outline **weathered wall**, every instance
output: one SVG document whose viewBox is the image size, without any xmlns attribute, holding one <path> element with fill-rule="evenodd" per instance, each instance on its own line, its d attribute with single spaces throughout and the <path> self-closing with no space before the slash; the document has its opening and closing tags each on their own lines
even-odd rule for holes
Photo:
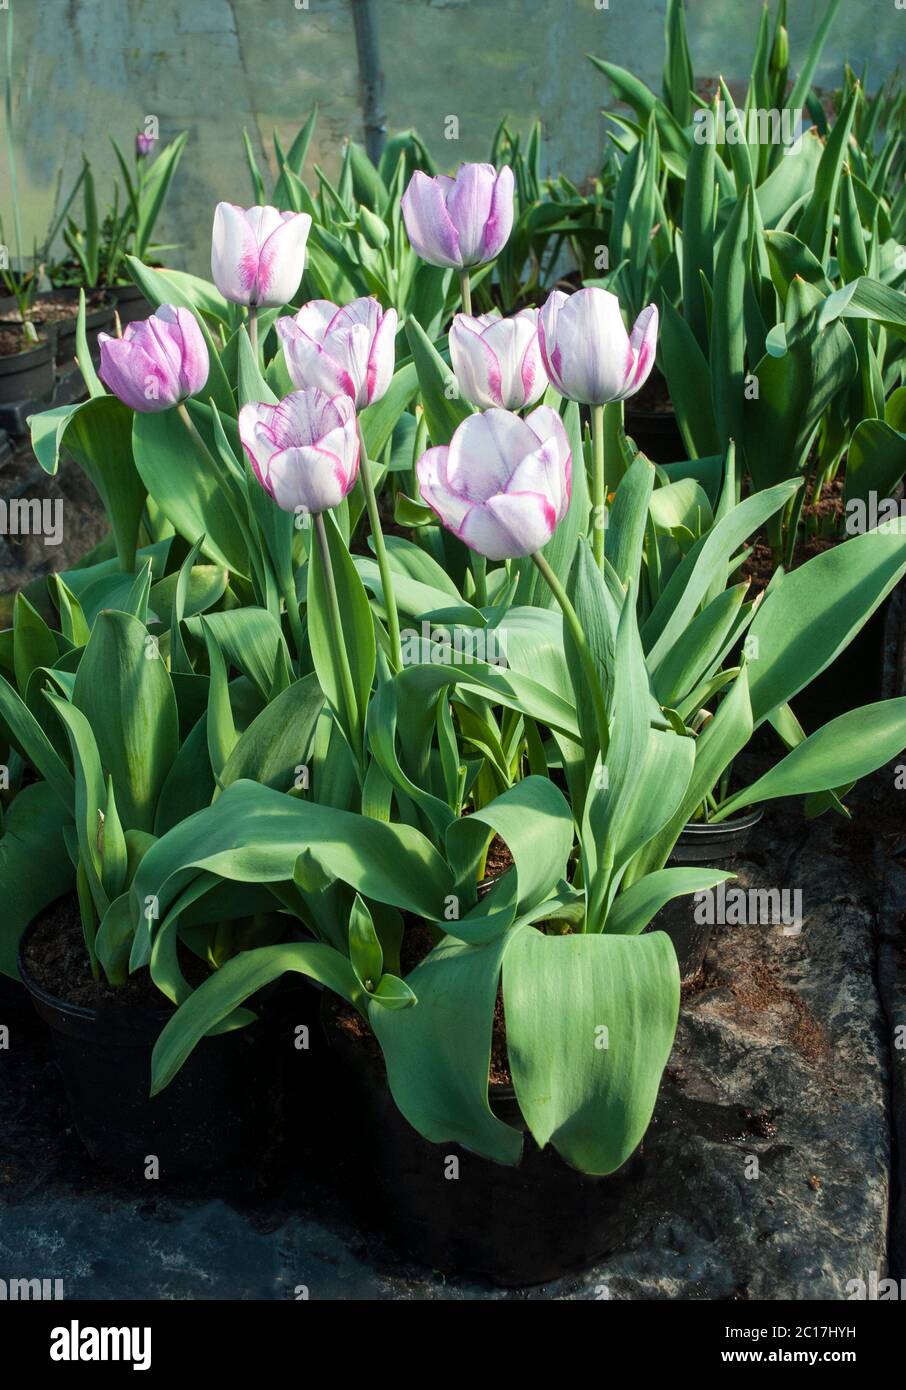
<svg viewBox="0 0 906 1390">
<path fill-rule="evenodd" d="M 15 124 L 20 200 L 26 244 L 46 229 L 58 166 L 75 173 L 84 148 L 102 184 L 111 165 L 108 136 L 127 143 L 145 113 L 158 115 L 165 138 L 186 127 L 191 139 L 160 232 L 183 245 L 172 261 L 205 272 L 212 205 L 220 198 L 249 201 L 249 186 L 241 151 L 241 130 L 247 127 L 263 167 L 273 128 L 289 139 L 316 101 L 322 111 L 310 160 L 335 170 L 343 136 L 362 131 L 352 19 L 346 0 L 271 0 L 9 0 L 9 11 L 0 8 L 0 39 L 11 13 L 14 21 Z M 547 172 L 560 167 L 578 179 L 595 169 L 602 149 L 606 84 L 585 59 L 587 51 L 608 57 L 657 85 L 661 68 L 664 0 L 611 0 L 606 11 L 590 0 L 376 0 L 390 129 L 417 127 L 443 166 L 485 156 L 501 114 L 523 129 L 540 112 L 545 124 Z M 906 14 L 891 0 L 846 0 L 837 18 L 817 81 L 835 86 L 844 56 L 858 69 L 867 61 L 872 86 L 903 56 Z M 748 71 L 762 0 L 688 0 L 688 27 L 696 74 L 740 78 Z M 802 55 L 826 0 L 789 0 L 793 64 Z M 10 178 L 4 140 L 0 145 L 0 211 L 9 241 L 12 229 Z M 444 140 L 444 118 L 455 113 L 461 123 L 458 142 Z"/>
</svg>

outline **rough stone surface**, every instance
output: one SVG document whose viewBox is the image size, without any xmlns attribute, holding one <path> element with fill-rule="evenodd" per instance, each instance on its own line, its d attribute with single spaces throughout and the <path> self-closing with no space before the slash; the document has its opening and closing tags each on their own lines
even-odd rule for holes
<svg viewBox="0 0 906 1390">
<path fill-rule="evenodd" d="M 886 1271 L 890 1149 L 888 1109 L 890 1033 L 875 983 L 875 919 L 881 883 L 871 837 L 890 802 L 893 777 L 887 770 L 865 784 L 856 802 L 865 811 L 851 822 L 804 821 L 796 808 L 776 809 L 762 824 L 739 871 L 742 885 L 801 888 L 805 923 L 798 937 L 775 927 L 719 927 L 699 983 L 686 994 L 678 1036 L 644 1153 L 633 1238 L 588 1272 L 523 1292 L 496 1290 L 470 1279 L 445 1278 L 396 1259 L 374 1231 L 351 1220 L 339 1194 L 344 1175 L 321 1175 L 303 1143 L 284 1155 L 273 1172 L 244 1177 L 232 1191 L 219 1183 L 170 1190 L 164 1180 L 129 1185 L 92 1170 L 71 1128 L 62 1088 L 44 1036 L 14 999 L 1 1010 L 10 1023 L 11 1046 L 0 1058 L 7 1081 L 0 1094 L 0 1276 L 62 1277 L 67 1297 L 293 1299 L 302 1285 L 311 1299 L 400 1299 L 551 1298 L 840 1299 L 849 1279 Z"/>
</svg>

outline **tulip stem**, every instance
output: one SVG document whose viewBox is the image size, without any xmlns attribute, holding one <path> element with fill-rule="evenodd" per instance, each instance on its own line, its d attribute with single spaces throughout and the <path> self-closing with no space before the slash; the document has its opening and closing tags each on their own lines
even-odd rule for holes
<svg viewBox="0 0 906 1390">
<path fill-rule="evenodd" d="M 214 469 L 219 478 L 221 467 L 214 458 L 189 413 L 185 402 L 180 402 L 177 406 L 177 410 L 203 462 Z"/>
<path fill-rule="evenodd" d="M 603 569 L 606 505 L 604 405 L 593 405 L 592 411 L 593 475 L 593 510 L 592 515 L 594 559 L 599 569 Z"/>
<path fill-rule="evenodd" d="M 380 576 L 390 641 L 390 664 L 395 672 L 402 668 L 402 656 L 399 619 L 391 568 L 389 563 L 370 466 L 361 425 L 357 423 L 360 446 L 360 473 Z"/>
<path fill-rule="evenodd" d="M 470 271 L 467 269 L 460 270 L 460 276 L 462 303 L 462 312 L 471 317 L 472 312 Z"/>
<path fill-rule="evenodd" d="M 480 608 L 486 607 L 488 601 L 487 590 L 487 564 L 486 557 L 473 551 L 472 560 L 473 579 L 475 586 L 475 607 Z"/>
<path fill-rule="evenodd" d="M 312 518 L 321 554 L 323 573 L 329 613 L 329 625 L 335 660 L 337 664 L 351 739 L 357 761 L 361 768 L 362 750 L 362 732 L 352 674 L 343 634 L 342 619 L 323 514 L 318 512 Z"/>
<path fill-rule="evenodd" d="M 248 328 L 250 341 L 256 363 L 258 363 L 258 305 L 250 304 L 248 314 Z"/>
<path fill-rule="evenodd" d="M 602 762 L 606 757 L 609 744 L 609 730 L 603 691 L 594 659 L 577 613 L 559 579 L 541 552 L 534 552 L 532 559 L 554 595 L 563 613 L 564 619 L 570 631 L 587 680 L 594 711 Z"/>
</svg>

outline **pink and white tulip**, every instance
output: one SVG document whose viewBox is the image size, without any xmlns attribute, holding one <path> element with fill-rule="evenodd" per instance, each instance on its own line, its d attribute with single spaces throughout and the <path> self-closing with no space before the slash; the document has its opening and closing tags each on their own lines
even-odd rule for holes
<svg viewBox="0 0 906 1390">
<path fill-rule="evenodd" d="M 492 561 L 533 554 L 548 542 L 568 509 L 571 490 L 571 453 L 566 431 L 556 411 L 541 405 L 526 418 L 496 408 L 468 417 L 456 430 L 448 446 L 430 448 L 416 464 L 422 497 L 444 524 L 469 547 Z"/>
<path fill-rule="evenodd" d="M 100 376 L 105 385 L 122 401 L 137 412 L 152 413 L 170 409 L 203 389 L 209 376 L 209 354 L 200 327 L 191 310 L 163 304 L 149 319 L 128 324 L 121 339 L 100 332 Z"/>
<path fill-rule="evenodd" d="M 384 310 L 374 297 L 362 297 L 341 308 L 327 300 L 312 300 L 295 315 L 280 318 L 276 325 L 290 377 L 296 387 L 316 387 L 332 395 L 341 392 L 349 396 L 360 410 L 384 396 L 392 378 L 394 369 L 397 314 L 395 309 Z"/>
<path fill-rule="evenodd" d="M 279 307 L 289 302 L 298 290 L 304 268 L 306 243 L 311 225 L 309 214 L 297 214 L 268 206 L 246 209 L 221 201 L 215 211 L 212 240 L 212 275 L 220 293 L 231 302 L 258 307 Z"/>
<path fill-rule="evenodd" d="M 473 317 L 460 313 L 454 317 L 449 336 L 451 363 L 462 395 L 474 405 L 484 408 L 496 407 L 508 410 L 520 410 L 533 404 L 542 396 L 548 385 L 538 337 L 538 310 L 527 308 L 508 318 L 490 314 Z"/>
<path fill-rule="evenodd" d="M 454 177 L 440 175 L 432 178 L 421 171 L 415 171 L 400 203 L 411 246 L 422 259 L 433 265 L 461 269 L 483 264 L 494 259 L 504 247 L 511 233 L 514 215 L 514 177 L 509 165 L 498 171 L 490 164 L 467 163 L 462 165 Z"/>
<path fill-rule="evenodd" d="M 239 411 L 240 439 L 259 482 L 284 511 L 318 514 L 336 507 L 354 486 L 359 466 L 359 444 L 354 403 L 345 393 L 331 395 L 313 388 L 292 392 L 276 405 L 252 401 Z"/>
<path fill-rule="evenodd" d="M 630 335 L 626 332 L 617 296 L 603 289 L 590 286 L 569 296 L 558 290 L 552 293 L 541 310 L 539 318 L 539 341 L 544 363 L 551 382 L 562 395 L 588 405 L 597 406 L 624 399 L 636 393 L 647 379 L 654 365 L 658 326 L 658 309 L 653 303 L 639 314 Z"/>
</svg>

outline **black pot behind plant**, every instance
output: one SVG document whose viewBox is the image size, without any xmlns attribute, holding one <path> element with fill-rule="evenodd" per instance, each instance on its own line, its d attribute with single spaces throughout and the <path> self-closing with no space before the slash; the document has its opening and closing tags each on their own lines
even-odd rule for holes
<svg viewBox="0 0 906 1390">
<path fill-rule="evenodd" d="M 54 348 L 51 338 L 45 335 L 37 344 L 28 343 L 22 335 L 20 327 L 0 327 L 0 406 L 11 406 L 25 402 L 40 403 L 52 399 L 54 384 Z M 21 339 L 21 346 L 16 350 L 15 338 Z"/>
<path fill-rule="evenodd" d="M 863 705 L 876 702 L 882 698 L 886 628 L 890 602 L 889 597 L 875 611 L 846 648 L 828 667 L 791 701 L 792 708 L 807 734 L 811 734 L 831 720 Z"/>
<path fill-rule="evenodd" d="M 664 378 L 655 370 L 641 391 L 627 401 L 624 410 L 624 432 L 632 438 L 639 450 L 649 459 L 660 464 L 676 463 L 687 458 L 688 451 L 683 441 Z"/>
<path fill-rule="evenodd" d="M 752 832 L 762 818 L 762 809 L 714 825 L 704 822 L 692 822 L 685 827 L 671 853 L 669 862 L 671 866 L 717 865 L 723 870 L 732 871 L 733 864 L 742 857 L 750 841 Z M 712 924 L 696 920 L 702 914 L 696 911 L 695 897 L 687 895 L 673 900 L 658 912 L 646 930 L 664 930 L 672 940 L 677 956 L 681 979 L 684 983 L 695 977 L 701 969 L 712 934 Z"/>
<path fill-rule="evenodd" d="M 145 319 L 153 312 L 153 307 L 136 284 L 131 283 L 110 286 L 110 292 L 113 296 L 115 301 L 115 310 L 118 315 L 123 329 L 129 323 Z"/>
<path fill-rule="evenodd" d="M 390 1093 L 380 1049 L 371 1035 L 357 1036 L 344 1028 L 335 998 L 327 996 L 322 1015 L 334 1062 L 334 1083 L 344 1102 L 333 1114 L 342 1129 L 331 1136 L 343 1153 L 356 1155 L 356 1182 L 347 1185 L 362 1206 L 363 1220 L 376 1224 L 389 1242 L 401 1252 L 438 1271 L 475 1273 L 507 1287 L 537 1284 L 586 1267 L 626 1241 L 634 1229 L 642 1157 L 639 1151 L 616 1173 L 602 1178 L 582 1174 L 565 1163 L 550 1146 L 540 1151 L 526 1131 L 522 1161 L 516 1168 L 496 1163 L 450 1143 L 432 1143 L 423 1138 L 401 1115 Z M 499 1119 L 526 1130 L 512 1087 L 492 1084 L 489 1091 L 490 1105 Z"/>
<path fill-rule="evenodd" d="M 56 361 L 58 369 L 66 369 L 72 365 L 76 356 L 76 338 L 80 290 L 76 287 L 67 287 L 52 291 L 55 301 L 68 301 L 72 306 L 72 315 L 57 321 L 56 344 Z M 90 356 L 95 363 L 99 358 L 98 336 L 100 332 L 113 333 L 115 302 L 113 295 L 108 292 L 86 291 L 86 334 Z"/>
<path fill-rule="evenodd" d="M 95 1007 L 64 1000 L 37 982 L 32 967 L 44 941 L 79 912 L 72 898 L 56 902 L 29 925 L 20 942 L 18 962 L 21 977 L 37 1013 L 49 1027 L 79 1137 L 93 1160 L 105 1168 L 141 1179 L 151 1155 L 159 1159 L 160 1177 L 201 1175 L 214 1170 L 240 1175 L 256 1169 L 279 1133 L 280 1068 L 275 1064 L 273 1036 L 264 1019 L 248 1027 L 201 1040 L 170 1085 L 156 1097 L 149 1097 L 152 1049 L 173 1008 L 140 1002 L 124 988 L 122 1003 L 109 988 Z"/>
</svg>

